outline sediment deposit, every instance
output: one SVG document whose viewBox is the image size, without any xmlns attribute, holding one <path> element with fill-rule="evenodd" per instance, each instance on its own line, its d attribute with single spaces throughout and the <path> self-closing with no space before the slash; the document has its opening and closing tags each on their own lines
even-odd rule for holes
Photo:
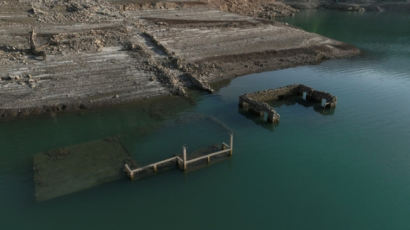
<svg viewBox="0 0 410 230">
<path fill-rule="evenodd" d="M 128 101 L 170 94 L 187 96 L 186 88 L 195 88 L 212 92 L 211 83 L 250 73 L 271 70 L 305 64 L 316 64 L 326 59 L 347 57 L 358 54 L 359 50 L 350 45 L 292 27 L 274 20 L 265 20 L 283 13 L 275 13 L 268 17 L 256 14 L 258 6 L 250 12 L 226 9 L 226 0 L 221 3 L 197 1 L 147 1 L 69 0 L 63 1 L 43 0 L 25 1 L 6 0 L 0 2 L 0 117 L 9 117 L 85 108 L 109 104 L 123 103 Z M 285 12 L 281 8 L 275 12 Z"/>
</svg>

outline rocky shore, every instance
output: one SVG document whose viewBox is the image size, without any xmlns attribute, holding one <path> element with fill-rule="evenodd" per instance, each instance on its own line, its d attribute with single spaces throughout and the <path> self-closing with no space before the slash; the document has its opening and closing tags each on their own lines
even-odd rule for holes
<svg viewBox="0 0 410 230">
<path fill-rule="evenodd" d="M 175 95 L 188 96 L 187 89 L 197 89 L 212 92 L 211 84 L 245 74 L 271 70 L 306 64 L 317 64 L 326 59 L 347 57 L 357 55 L 360 51 L 353 46 L 295 28 L 274 20 L 275 17 L 293 14 L 294 9 L 276 1 L 250 1 L 252 6 L 247 11 L 237 1 L 163 1 L 147 0 L 143 1 L 123 0 L 68 0 L 64 1 L 44 0 L 27 1 L 3 0 L 0 5 L 0 117 L 5 118 L 86 108 L 110 104 L 115 104 L 164 95 Z"/>
</svg>

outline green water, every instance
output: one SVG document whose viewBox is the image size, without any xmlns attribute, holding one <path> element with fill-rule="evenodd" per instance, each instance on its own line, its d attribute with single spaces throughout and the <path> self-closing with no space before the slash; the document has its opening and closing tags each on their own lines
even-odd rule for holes
<svg viewBox="0 0 410 230">
<path fill-rule="evenodd" d="M 364 51 L 362 56 L 346 60 L 328 61 L 320 65 L 294 68 L 245 76 L 236 79 L 213 95 L 200 95 L 193 102 L 165 103 L 172 111 L 156 112 L 151 103 L 146 110 L 134 105 L 78 114 L 65 114 L 53 118 L 43 117 L 4 123 L 0 123 L 0 223 L 1 229 L 173 229 L 348 229 L 391 230 L 410 229 L 410 16 L 403 14 L 361 14 L 322 11 L 302 13 L 288 21 L 307 30 L 354 44 Z M 219 139 L 221 134 L 205 124 L 199 123 L 193 126 L 180 125 L 174 133 L 167 124 L 169 120 L 191 113 L 200 113 L 214 116 L 231 127 L 235 134 L 234 158 L 188 174 L 175 171 L 139 181 L 131 182 L 123 180 L 42 203 L 34 202 L 32 176 L 32 156 L 40 151 L 114 135 L 122 136 L 125 144 L 136 159 L 143 161 L 155 160 L 180 149 L 179 144 L 191 141 L 191 136 L 200 136 L 205 143 Z M 279 126 L 273 129 L 238 112 L 237 101 L 240 94 L 250 91 L 283 86 L 292 83 L 302 83 L 319 90 L 326 90 L 339 97 L 335 114 L 324 115 L 301 105 L 282 106 L 278 108 L 281 118 Z"/>
</svg>

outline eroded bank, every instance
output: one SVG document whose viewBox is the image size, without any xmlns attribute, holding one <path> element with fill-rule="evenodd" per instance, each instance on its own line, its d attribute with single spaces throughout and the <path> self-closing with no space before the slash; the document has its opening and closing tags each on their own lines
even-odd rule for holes
<svg viewBox="0 0 410 230">
<path fill-rule="evenodd" d="M 212 84 L 241 75 L 307 64 L 317 64 L 326 59 L 347 57 L 357 55 L 360 51 L 353 46 L 295 28 L 280 22 L 226 12 L 216 8 L 207 2 L 189 1 L 176 2 L 170 1 L 148 1 L 138 4 L 133 1 L 83 1 L 73 0 L 61 2 L 49 1 L 20 1 L 16 4 L 11 3 L 15 1 L 3 1 L 0 11 L 0 58 L 0 116 L 3 118 L 87 108 L 110 104 L 117 104 L 164 95 L 175 95 L 188 96 L 187 89 L 197 89 L 213 92 Z"/>
</svg>

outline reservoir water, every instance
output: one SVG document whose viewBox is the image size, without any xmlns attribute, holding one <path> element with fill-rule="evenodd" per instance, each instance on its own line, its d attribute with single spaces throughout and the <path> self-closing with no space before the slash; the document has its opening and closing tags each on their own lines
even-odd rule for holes
<svg viewBox="0 0 410 230">
<path fill-rule="evenodd" d="M 300 229 L 324 230 L 333 229 L 406 230 L 410 228 L 410 15 L 398 13 L 367 13 L 363 14 L 329 11 L 307 11 L 285 21 L 304 29 L 356 45 L 364 52 L 361 56 L 347 59 L 327 61 L 319 65 L 299 67 L 238 77 L 212 95 L 203 94 L 196 96 L 194 101 L 173 101 L 158 105 L 151 103 L 145 106 L 130 105 L 82 113 L 62 114 L 55 117 L 40 117 L 0 123 L 0 223 L 1 229 L 185 229 Z M 111 136 L 121 136 L 124 143 L 136 159 L 142 162 L 160 159 L 174 153 L 194 135 L 198 135 L 204 143 L 219 140 L 221 133 L 204 124 L 197 123 L 193 126 L 168 124 L 187 114 L 204 114 L 218 118 L 232 129 L 235 135 L 234 156 L 230 159 L 188 174 L 172 171 L 143 180 L 131 182 L 126 179 L 44 202 L 35 202 L 34 195 L 32 160 L 34 154 L 50 149 Z M 328 115 L 319 114 L 313 108 L 300 105 L 283 105 L 277 108 L 281 116 L 280 124 L 274 128 L 260 122 L 255 118 L 245 116 L 238 111 L 238 96 L 246 92 L 282 86 L 300 82 L 319 90 L 328 91 L 339 98 L 335 113 Z"/>
</svg>

